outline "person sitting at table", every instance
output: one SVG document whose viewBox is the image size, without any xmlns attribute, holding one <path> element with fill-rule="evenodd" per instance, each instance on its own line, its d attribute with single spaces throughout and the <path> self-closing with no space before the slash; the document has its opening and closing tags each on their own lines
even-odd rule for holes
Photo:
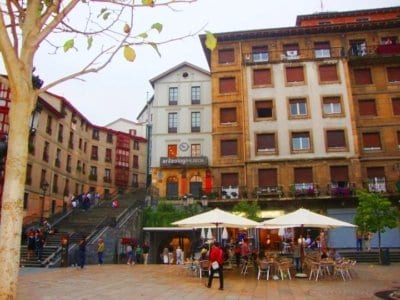
<svg viewBox="0 0 400 300">
<path fill-rule="evenodd" d="M 341 261 L 342 259 L 341 255 L 337 252 L 335 248 L 331 248 L 329 252 L 328 258 L 329 258 L 335 261 Z"/>
</svg>

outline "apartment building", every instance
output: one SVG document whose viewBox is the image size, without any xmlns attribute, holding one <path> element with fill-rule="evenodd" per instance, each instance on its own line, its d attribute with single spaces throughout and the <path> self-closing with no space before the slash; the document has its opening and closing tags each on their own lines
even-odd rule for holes
<svg viewBox="0 0 400 300">
<path fill-rule="evenodd" d="M 99 193 L 102 197 L 106 197 L 120 189 L 124 190 L 145 187 L 146 177 L 146 156 L 147 140 L 136 135 L 99 126 L 93 124 L 64 98 L 54 94 L 47 92 L 39 96 L 36 111 L 32 114 L 31 131 L 29 138 L 29 151 L 24 198 L 24 224 L 54 215 L 69 208 L 71 197 L 82 193 L 93 192 Z M 1 136 L 7 136 L 8 128 L 8 120 L 7 115 L 9 106 L 11 105 L 6 77 L 1 77 L 0 86 L 0 130 Z M 2 187 L 6 175 L 2 169 L 0 183 Z"/>
<path fill-rule="evenodd" d="M 356 188 L 365 188 L 373 192 L 381 192 L 392 198 L 399 193 L 400 130 L 400 7 L 314 14 L 297 16 L 296 26 L 291 27 L 220 33 L 214 33 L 218 41 L 216 49 L 210 51 L 205 46 L 205 34 L 200 37 L 211 72 L 212 100 L 212 166 L 215 191 L 225 198 L 257 198 L 261 204 L 271 209 L 292 209 L 299 206 L 306 206 L 323 210 L 351 221 L 356 203 L 354 192 Z"/>
<path fill-rule="evenodd" d="M 211 112 L 211 84 L 209 72 L 187 62 L 184 62 L 151 79 L 150 82 L 154 89 L 154 95 L 141 114 L 142 119 L 146 116 L 151 134 L 150 148 L 151 166 L 151 183 L 161 197 L 166 197 L 170 199 L 177 199 L 190 194 L 199 199 L 204 191 L 211 191 L 212 187 L 211 171 L 209 167 L 212 155 L 211 133 L 212 129 Z"/>
</svg>

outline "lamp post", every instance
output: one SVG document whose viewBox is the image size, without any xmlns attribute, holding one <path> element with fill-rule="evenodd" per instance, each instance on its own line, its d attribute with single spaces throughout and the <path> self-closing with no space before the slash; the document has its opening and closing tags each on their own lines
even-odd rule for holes
<svg viewBox="0 0 400 300">
<path fill-rule="evenodd" d="M 42 195 L 41 212 L 40 220 L 40 224 L 43 224 L 44 218 L 44 212 L 45 198 L 46 192 L 49 186 L 49 182 L 48 184 L 47 181 L 44 180 L 41 184 L 41 189 L 43 193 Z"/>
</svg>

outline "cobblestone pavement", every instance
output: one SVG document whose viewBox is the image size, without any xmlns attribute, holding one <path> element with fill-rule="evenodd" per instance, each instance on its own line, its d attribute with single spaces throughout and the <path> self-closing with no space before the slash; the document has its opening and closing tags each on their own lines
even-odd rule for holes
<svg viewBox="0 0 400 300">
<path fill-rule="evenodd" d="M 223 292 L 218 289 L 219 285 L 218 278 L 214 279 L 213 286 L 209 289 L 205 287 L 205 280 L 193 276 L 186 271 L 184 266 L 168 265 L 105 265 L 101 266 L 90 265 L 81 270 L 73 267 L 52 269 L 42 269 L 20 268 L 17 296 L 17 300 L 32 299 L 54 300 L 71 299 L 116 299 L 120 300 L 127 299 L 225 299 L 229 300 L 266 299 L 291 299 L 298 300 L 302 299 L 347 300 L 382 299 L 375 296 L 376 292 L 400 288 L 400 264 L 393 264 L 386 266 L 363 264 L 357 264 L 353 280 L 344 282 L 340 277 L 335 278 L 323 277 L 318 281 L 305 279 L 279 280 L 270 280 L 262 279 L 258 281 L 254 270 L 244 277 L 238 269 L 225 270 L 225 284 Z"/>
</svg>

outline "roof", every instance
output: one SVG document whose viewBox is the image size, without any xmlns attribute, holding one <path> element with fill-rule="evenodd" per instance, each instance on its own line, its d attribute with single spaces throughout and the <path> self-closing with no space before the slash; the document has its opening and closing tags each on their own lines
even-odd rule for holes
<svg viewBox="0 0 400 300">
<path fill-rule="evenodd" d="M 146 231 L 192 231 L 193 229 L 193 228 L 175 227 L 143 227 L 143 230 Z"/>
<path fill-rule="evenodd" d="M 188 67 L 196 70 L 206 75 L 210 76 L 210 72 L 197 66 L 192 64 L 188 62 L 183 62 L 171 68 L 155 77 L 149 80 L 149 81 L 154 89 L 154 83 L 164 77 L 184 67 Z"/>
</svg>

